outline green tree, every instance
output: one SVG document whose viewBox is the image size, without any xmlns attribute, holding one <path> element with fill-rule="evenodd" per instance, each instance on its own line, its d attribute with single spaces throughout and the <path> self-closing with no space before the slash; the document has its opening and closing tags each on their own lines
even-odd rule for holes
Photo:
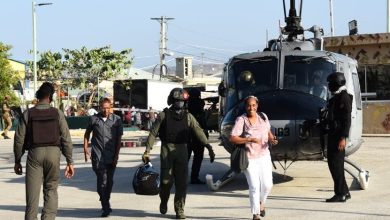
<svg viewBox="0 0 390 220">
<path fill-rule="evenodd" d="M 10 45 L 6 45 L 1 42 L 0 43 L 0 100 L 1 103 L 4 97 L 4 96 L 8 95 L 11 99 L 11 105 L 20 105 L 20 101 L 14 94 L 12 86 L 19 82 L 19 76 L 17 72 L 18 71 L 13 70 L 8 59 L 10 55 L 8 51 L 12 48 Z"/>
<path fill-rule="evenodd" d="M 105 47 L 97 48 L 89 50 L 85 47 L 83 47 L 79 50 L 62 49 L 65 51 L 64 59 L 65 57 L 64 67 L 66 74 L 65 78 L 71 78 L 72 87 L 79 87 L 90 83 L 93 85 L 91 89 L 91 95 L 89 99 L 87 108 L 91 107 L 93 99 L 97 90 L 99 80 L 107 80 L 115 78 L 118 74 L 125 74 L 126 69 L 130 67 L 132 63 L 132 58 L 130 57 L 131 49 L 127 49 L 117 52 L 111 50 L 110 45 Z"/>
<path fill-rule="evenodd" d="M 63 68 L 63 62 L 61 53 L 57 52 L 46 51 L 41 54 L 40 59 L 37 63 L 37 71 L 38 79 L 42 81 L 50 81 L 57 80 L 62 78 Z"/>
</svg>

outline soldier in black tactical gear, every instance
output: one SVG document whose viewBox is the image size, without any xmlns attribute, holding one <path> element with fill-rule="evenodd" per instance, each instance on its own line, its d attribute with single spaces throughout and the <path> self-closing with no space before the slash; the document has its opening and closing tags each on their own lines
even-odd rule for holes
<svg viewBox="0 0 390 220">
<path fill-rule="evenodd" d="M 141 158 L 145 162 L 150 161 L 149 153 L 153 146 L 158 134 L 162 142 L 161 147 L 160 159 L 161 163 L 161 169 L 160 173 L 161 183 L 160 197 L 161 201 L 159 209 L 161 214 L 166 214 L 167 210 L 167 204 L 169 197 L 171 188 L 174 182 L 175 184 L 174 208 L 176 213 L 176 219 L 185 219 L 184 210 L 187 187 L 188 165 L 188 152 L 187 145 L 189 141 L 190 133 L 192 133 L 198 138 L 200 143 L 208 148 L 213 153 L 211 145 L 208 144 L 207 138 L 202 129 L 192 114 L 188 113 L 185 109 L 185 105 L 188 99 L 188 94 L 184 89 L 178 88 L 174 88 L 170 93 L 167 102 L 170 107 L 161 112 L 152 127 L 149 134 L 146 145 L 146 150 Z M 210 160 L 214 161 L 214 154 L 210 154 Z"/>
<path fill-rule="evenodd" d="M 190 141 L 188 144 L 188 159 L 190 159 L 192 152 L 194 153 L 192 166 L 191 171 L 191 177 L 190 184 L 205 184 L 205 182 L 199 179 L 199 174 L 204 153 L 204 146 L 199 142 L 197 138 L 190 134 Z M 188 110 L 195 118 L 203 130 L 207 138 L 209 135 L 206 129 L 206 120 L 204 108 L 205 104 L 204 100 L 201 99 L 201 94 L 200 90 L 194 88 L 189 90 Z"/>
<path fill-rule="evenodd" d="M 326 202 L 345 202 L 346 200 L 351 198 L 348 187 L 346 183 L 344 171 L 344 167 L 345 147 L 351 124 L 352 95 L 348 94 L 345 84 L 347 83 L 343 73 L 335 72 L 328 76 L 327 80 L 328 82 L 328 87 L 333 97 L 328 102 L 328 116 L 327 120 L 329 124 L 327 152 L 328 166 L 334 182 L 334 189 L 335 195 L 331 198 L 326 200 Z"/>
</svg>

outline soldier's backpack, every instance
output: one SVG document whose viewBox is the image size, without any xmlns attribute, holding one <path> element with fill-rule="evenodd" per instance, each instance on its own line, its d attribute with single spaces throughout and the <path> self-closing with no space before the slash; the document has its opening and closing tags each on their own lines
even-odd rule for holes
<svg viewBox="0 0 390 220">
<path fill-rule="evenodd" d="M 139 167 L 136 171 L 134 175 L 132 183 L 133 187 L 135 193 L 139 195 L 157 195 L 160 191 L 160 182 L 159 173 L 155 170 L 150 162 Z"/>
</svg>

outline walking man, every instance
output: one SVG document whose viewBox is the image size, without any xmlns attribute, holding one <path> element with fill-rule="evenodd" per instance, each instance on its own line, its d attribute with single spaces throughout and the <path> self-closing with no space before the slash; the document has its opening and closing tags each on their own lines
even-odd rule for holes
<svg viewBox="0 0 390 220">
<path fill-rule="evenodd" d="M 199 142 L 197 138 L 190 134 L 190 141 L 188 144 L 188 157 L 189 161 L 193 151 L 193 155 L 194 153 L 191 171 L 191 175 L 190 184 L 205 184 L 205 182 L 199 179 L 199 174 L 203 158 L 205 146 Z M 204 108 L 205 104 L 204 100 L 201 99 L 201 94 L 200 90 L 194 88 L 189 91 L 188 110 L 195 118 L 204 132 L 207 138 L 209 137 L 208 131 L 206 129 L 206 121 Z"/>
<path fill-rule="evenodd" d="M 14 144 L 15 163 L 14 170 L 16 174 L 22 175 L 22 170 L 21 159 L 25 151 L 28 150 L 25 181 L 26 185 L 26 199 L 25 220 L 37 220 L 40 191 L 43 182 L 44 205 L 42 210 L 41 219 L 52 220 L 56 217 L 58 205 L 58 198 L 57 189 L 60 177 L 60 162 L 61 152 L 65 156 L 67 163 L 65 170 L 65 178 L 71 178 L 74 174 L 72 155 L 72 142 L 68 126 L 63 113 L 57 109 L 50 106 L 54 90 L 53 85 L 48 82 L 44 82 L 36 93 L 36 98 L 39 100 L 36 106 L 25 111 L 22 116 L 15 133 Z"/>
<path fill-rule="evenodd" d="M 113 185 L 113 179 L 120 149 L 121 142 L 121 138 L 123 134 L 123 127 L 121 117 L 111 113 L 111 100 L 105 97 L 100 103 L 100 112 L 97 114 L 92 116 L 88 126 L 86 129 L 84 137 L 84 149 L 85 163 L 90 158 L 92 162 L 92 167 L 97 177 L 97 191 L 99 195 L 102 208 L 102 212 L 101 217 L 108 217 L 112 211 L 110 203 L 110 197 Z M 88 149 L 89 145 L 89 140 L 91 131 L 92 133 L 91 145 L 92 147 L 92 152 Z"/>
</svg>

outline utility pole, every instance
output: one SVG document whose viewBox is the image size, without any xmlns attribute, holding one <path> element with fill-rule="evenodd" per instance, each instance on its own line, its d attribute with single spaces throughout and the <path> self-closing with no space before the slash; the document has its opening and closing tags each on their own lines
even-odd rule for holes
<svg viewBox="0 0 390 220">
<path fill-rule="evenodd" d="M 166 34 L 166 25 L 167 21 L 172 20 L 175 18 L 164 17 L 166 16 L 162 16 L 159 18 L 151 18 L 151 20 L 157 20 L 160 24 L 161 31 L 160 32 L 160 46 L 159 50 L 160 58 L 160 78 L 161 80 L 161 76 L 165 76 L 167 71 L 166 72 L 167 68 L 165 64 L 165 56 L 171 54 L 167 53 L 166 42 L 167 39 Z"/>
<path fill-rule="evenodd" d="M 33 29 L 33 75 L 34 91 L 34 95 L 36 94 L 37 88 L 37 49 L 36 30 L 36 7 L 39 6 L 51 5 L 54 3 L 40 3 L 36 4 L 33 0 L 32 5 L 32 17 L 33 23 L 32 21 Z"/>
<path fill-rule="evenodd" d="M 333 11 L 333 0 L 329 0 L 330 14 L 330 20 L 331 32 L 331 36 L 334 36 L 334 26 Z"/>
<path fill-rule="evenodd" d="M 390 0 L 387 0 L 387 31 L 389 34 L 390 30 Z"/>
<path fill-rule="evenodd" d="M 201 70 L 202 72 L 201 71 L 202 77 L 203 79 L 204 75 L 204 54 L 202 51 L 201 56 Z"/>
</svg>

